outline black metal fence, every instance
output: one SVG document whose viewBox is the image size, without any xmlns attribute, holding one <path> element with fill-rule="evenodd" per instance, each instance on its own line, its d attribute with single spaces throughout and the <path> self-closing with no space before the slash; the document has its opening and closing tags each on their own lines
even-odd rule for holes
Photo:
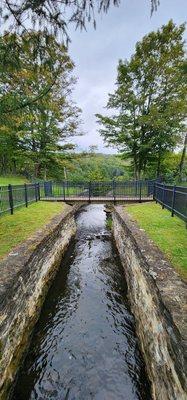
<svg viewBox="0 0 187 400">
<path fill-rule="evenodd" d="M 22 206 L 28 207 L 29 203 L 40 201 L 40 198 L 48 198 L 53 197 L 61 198 L 64 200 L 75 198 L 76 199 L 90 199 L 92 198 L 117 200 L 125 198 L 130 200 L 135 199 L 141 201 L 143 197 L 149 197 L 153 195 L 154 181 L 150 181 L 117 181 L 83 182 L 73 182 L 67 181 L 55 182 L 49 181 L 19 185 L 0 186 L 0 215 L 9 212 L 13 214 L 15 209 Z"/>
<path fill-rule="evenodd" d="M 39 201 L 41 196 L 44 196 L 44 184 L 38 183 L 29 183 L 31 184 L 17 185 L 13 185 L 9 184 L 8 186 L 0 186 L 0 215 L 4 213 L 9 212 L 13 214 L 15 209 L 22 206 L 28 207 L 29 203 L 35 202 Z"/>
<path fill-rule="evenodd" d="M 55 182 L 49 181 L 19 185 L 0 186 L 0 215 L 7 212 L 13 213 L 16 208 L 23 206 L 28 207 L 29 203 L 36 202 L 43 198 L 61 198 L 65 201 L 70 199 L 83 199 L 87 200 L 96 199 L 108 199 L 113 201 L 120 200 L 135 200 L 140 201 L 152 198 L 170 211 L 172 216 L 176 215 L 187 223 L 187 187 L 181 186 L 176 186 L 159 183 L 154 180 L 143 180 L 141 181 L 109 181 L 75 182 L 67 181 Z"/>
<path fill-rule="evenodd" d="M 180 218 L 187 222 L 187 187 L 181 186 L 170 185 L 159 183 L 156 182 L 154 186 L 154 192 L 153 196 L 154 200 L 162 205 L 162 208 L 166 208 L 171 211 L 172 216 L 176 215 Z"/>
<path fill-rule="evenodd" d="M 45 197 L 51 198 L 52 197 L 62 198 L 64 201 L 70 199 L 84 199 L 88 200 L 95 199 L 105 199 L 114 200 L 127 199 L 131 200 L 136 199 L 140 202 L 144 198 L 149 198 L 153 196 L 154 184 L 155 181 L 151 180 L 147 180 L 145 181 L 97 181 L 87 182 L 83 181 L 79 182 L 66 181 L 56 182 L 45 182 Z"/>
</svg>

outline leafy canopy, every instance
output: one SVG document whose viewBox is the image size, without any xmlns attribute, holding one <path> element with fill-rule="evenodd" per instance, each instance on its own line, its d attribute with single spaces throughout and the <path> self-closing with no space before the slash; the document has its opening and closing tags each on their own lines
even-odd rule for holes
<svg viewBox="0 0 187 400">
<path fill-rule="evenodd" d="M 176 26 L 171 20 L 156 32 L 152 32 L 144 37 L 141 42 L 138 42 L 134 54 L 129 61 L 119 61 L 116 88 L 115 92 L 109 95 L 107 107 L 112 112 L 107 116 L 97 115 L 98 121 L 102 126 L 100 132 L 107 144 L 116 146 L 123 154 L 125 158 L 129 158 L 133 161 L 134 175 L 138 179 L 146 170 L 151 163 L 155 164 L 157 175 L 160 174 L 161 163 L 166 151 L 173 150 L 182 139 L 186 114 L 186 102 L 187 86 L 186 77 L 183 70 L 185 55 L 183 36 L 185 25 Z"/>
<path fill-rule="evenodd" d="M 79 133 L 79 118 L 80 110 L 71 100 L 72 89 L 76 81 L 72 75 L 74 65 L 69 56 L 65 47 L 57 42 L 53 35 L 47 36 L 40 32 L 22 35 L 14 34 L 5 35 L 0 38 L 0 100 L 1 114 L 0 137 L 0 159 L 3 173 L 12 172 L 25 172 L 36 177 L 45 176 L 47 172 L 60 163 L 59 158 L 60 154 L 72 148 L 72 144 L 68 144 L 69 138 Z M 10 57 L 17 60 L 15 67 L 9 60 Z M 4 69 L 4 62 L 8 67 Z M 16 43 L 15 48 L 11 43 Z M 48 44 L 46 47 L 46 39 Z"/>
</svg>

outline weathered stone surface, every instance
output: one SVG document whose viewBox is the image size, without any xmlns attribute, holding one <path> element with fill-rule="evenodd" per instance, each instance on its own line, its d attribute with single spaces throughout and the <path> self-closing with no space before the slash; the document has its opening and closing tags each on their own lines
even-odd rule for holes
<svg viewBox="0 0 187 400">
<path fill-rule="evenodd" d="M 48 225 L 22 244 L 15 248 L 0 264 L 0 364 L 0 399 L 7 399 L 9 389 L 14 378 L 25 350 L 28 345 L 30 335 L 38 317 L 49 286 L 60 264 L 63 255 L 72 237 L 74 236 L 76 229 L 74 214 L 78 207 L 73 207 L 67 206 L 64 213 L 53 218 Z"/>
<path fill-rule="evenodd" d="M 144 231 L 139 229 L 137 225 L 121 206 L 114 208 L 113 217 L 113 230 L 116 243 L 124 269 L 129 290 L 129 297 L 132 311 L 135 317 L 137 334 L 139 338 L 147 369 L 148 374 L 152 385 L 152 391 L 153 399 L 158 400 L 187 400 L 187 353 L 187 285 L 181 279 L 169 263 L 164 257 L 163 253 L 149 240 Z"/>
</svg>

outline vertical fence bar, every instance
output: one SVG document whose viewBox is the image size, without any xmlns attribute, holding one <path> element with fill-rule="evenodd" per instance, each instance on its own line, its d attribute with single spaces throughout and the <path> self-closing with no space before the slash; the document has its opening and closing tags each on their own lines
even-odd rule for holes
<svg viewBox="0 0 187 400">
<path fill-rule="evenodd" d="M 89 204 L 91 201 L 91 180 L 89 183 Z"/>
<path fill-rule="evenodd" d="M 153 185 L 153 200 L 157 199 L 156 198 L 156 182 L 154 182 Z"/>
<path fill-rule="evenodd" d="M 163 184 L 162 190 L 163 188 L 162 199 L 162 209 L 164 209 L 164 205 L 165 191 L 165 184 Z"/>
<path fill-rule="evenodd" d="M 136 179 L 135 184 L 135 197 L 137 197 L 138 191 L 138 183 Z"/>
<path fill-rule="evenodd" d="M 52 181 L 49 182 L 50 186 L 50 194 L 53 198 L 54 194 L 54 182 Z"/>
<path fill-rule="evenodd" d="M 157 196 L 157 182 L 155 185 L 155 193 L 156 205 L 158 203 Z"/>
<path fill-rule="evenodd" d="M 38 183 L 37 185 L 38 197 L 39 202 L 41 197 L 40 194 L 40 183 Z"/>
<path fill-rule="evenodd" d="M 115 180 L 113 180 L 113 199 L 114 205 L 116 202 L 116 197 L 115 184 Z"/>
<path fill-rule="evenodd" d="M 140 185 L 139 196 L 139 203 L 143 202 L 142 201 L 142 183 L 140 180 L 140 184 L 139 182 Z"/>
<path fill-rule="evenodd" d="M 13 195 L 12 186 L 10 183 L 8 186 L 9 199 L 10 211 L 12 215 L 13 213 L 14 208 L 13 199 Z"/>
<path fill-rule="evenodd" d="M 65 181 L 63 181 L 63 196 L 65 202 Z"/>
<path fill-rule="evenodd" d="M 35 182 L 34 186 L 35 192 L 35 197 L 36 203 L 38 201 L 37 192 L 37 184 Z"/>
<path fill-rule="evenodd" d="M 174 211 L 175 203 L 176 191 L 176 187 L 174 184 L 173 189 L 172 203 L 171 216 L 174 217 Z"/>
<path fill-rule="evenodd" d="M 48 182 L 44 181 L 44 196 L 47 197 L 47 183 Z"/>
<path fill-rule="evenodd" d="M 25 182 L 24 186 L 25 200 L 25 206 L 28 207 L 28 196 L 27 189 L 27 185 Z"/>
</svg>

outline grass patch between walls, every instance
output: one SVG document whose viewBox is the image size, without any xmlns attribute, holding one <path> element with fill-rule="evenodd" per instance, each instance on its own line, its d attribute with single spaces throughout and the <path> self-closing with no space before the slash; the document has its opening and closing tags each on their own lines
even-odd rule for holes
<svg viewBox="0 0 187 400">
<path fill-rule="evenodd" d="M 187 279 L 187 230 L 185 226 L 185 222 L 181 220 L 177 217 L 171 217 L 171 213 L 167 210 L 163 210 L 160 205 L 153 203 L 141 203 L 143 204 L 129 205 L 125 206 L 125 210 L 127 210 L 134 218 L 138 222 L 139 227 L 143 228 L 148 235 L 155 243 L 165 254 L 171 263 L 181 275 L 183 278 Z"/>
<path fill-rule="evenodd" d="M 43 227 L 49 222 L 51 218 L 57 214 L 60 214 L 66 209 L 67 205 L 63 203 L 57 202 L 44 202 L 40 201 L 29 205 L 28 208 L 22 208 L 16 211 L 14 215 L 7 214 L 0 217 L 0 258 L 4 257 L 7 254 L 16 246 L 21 243 L 28 238 L 33 234 L 39 229 Z"/>
</svg>

